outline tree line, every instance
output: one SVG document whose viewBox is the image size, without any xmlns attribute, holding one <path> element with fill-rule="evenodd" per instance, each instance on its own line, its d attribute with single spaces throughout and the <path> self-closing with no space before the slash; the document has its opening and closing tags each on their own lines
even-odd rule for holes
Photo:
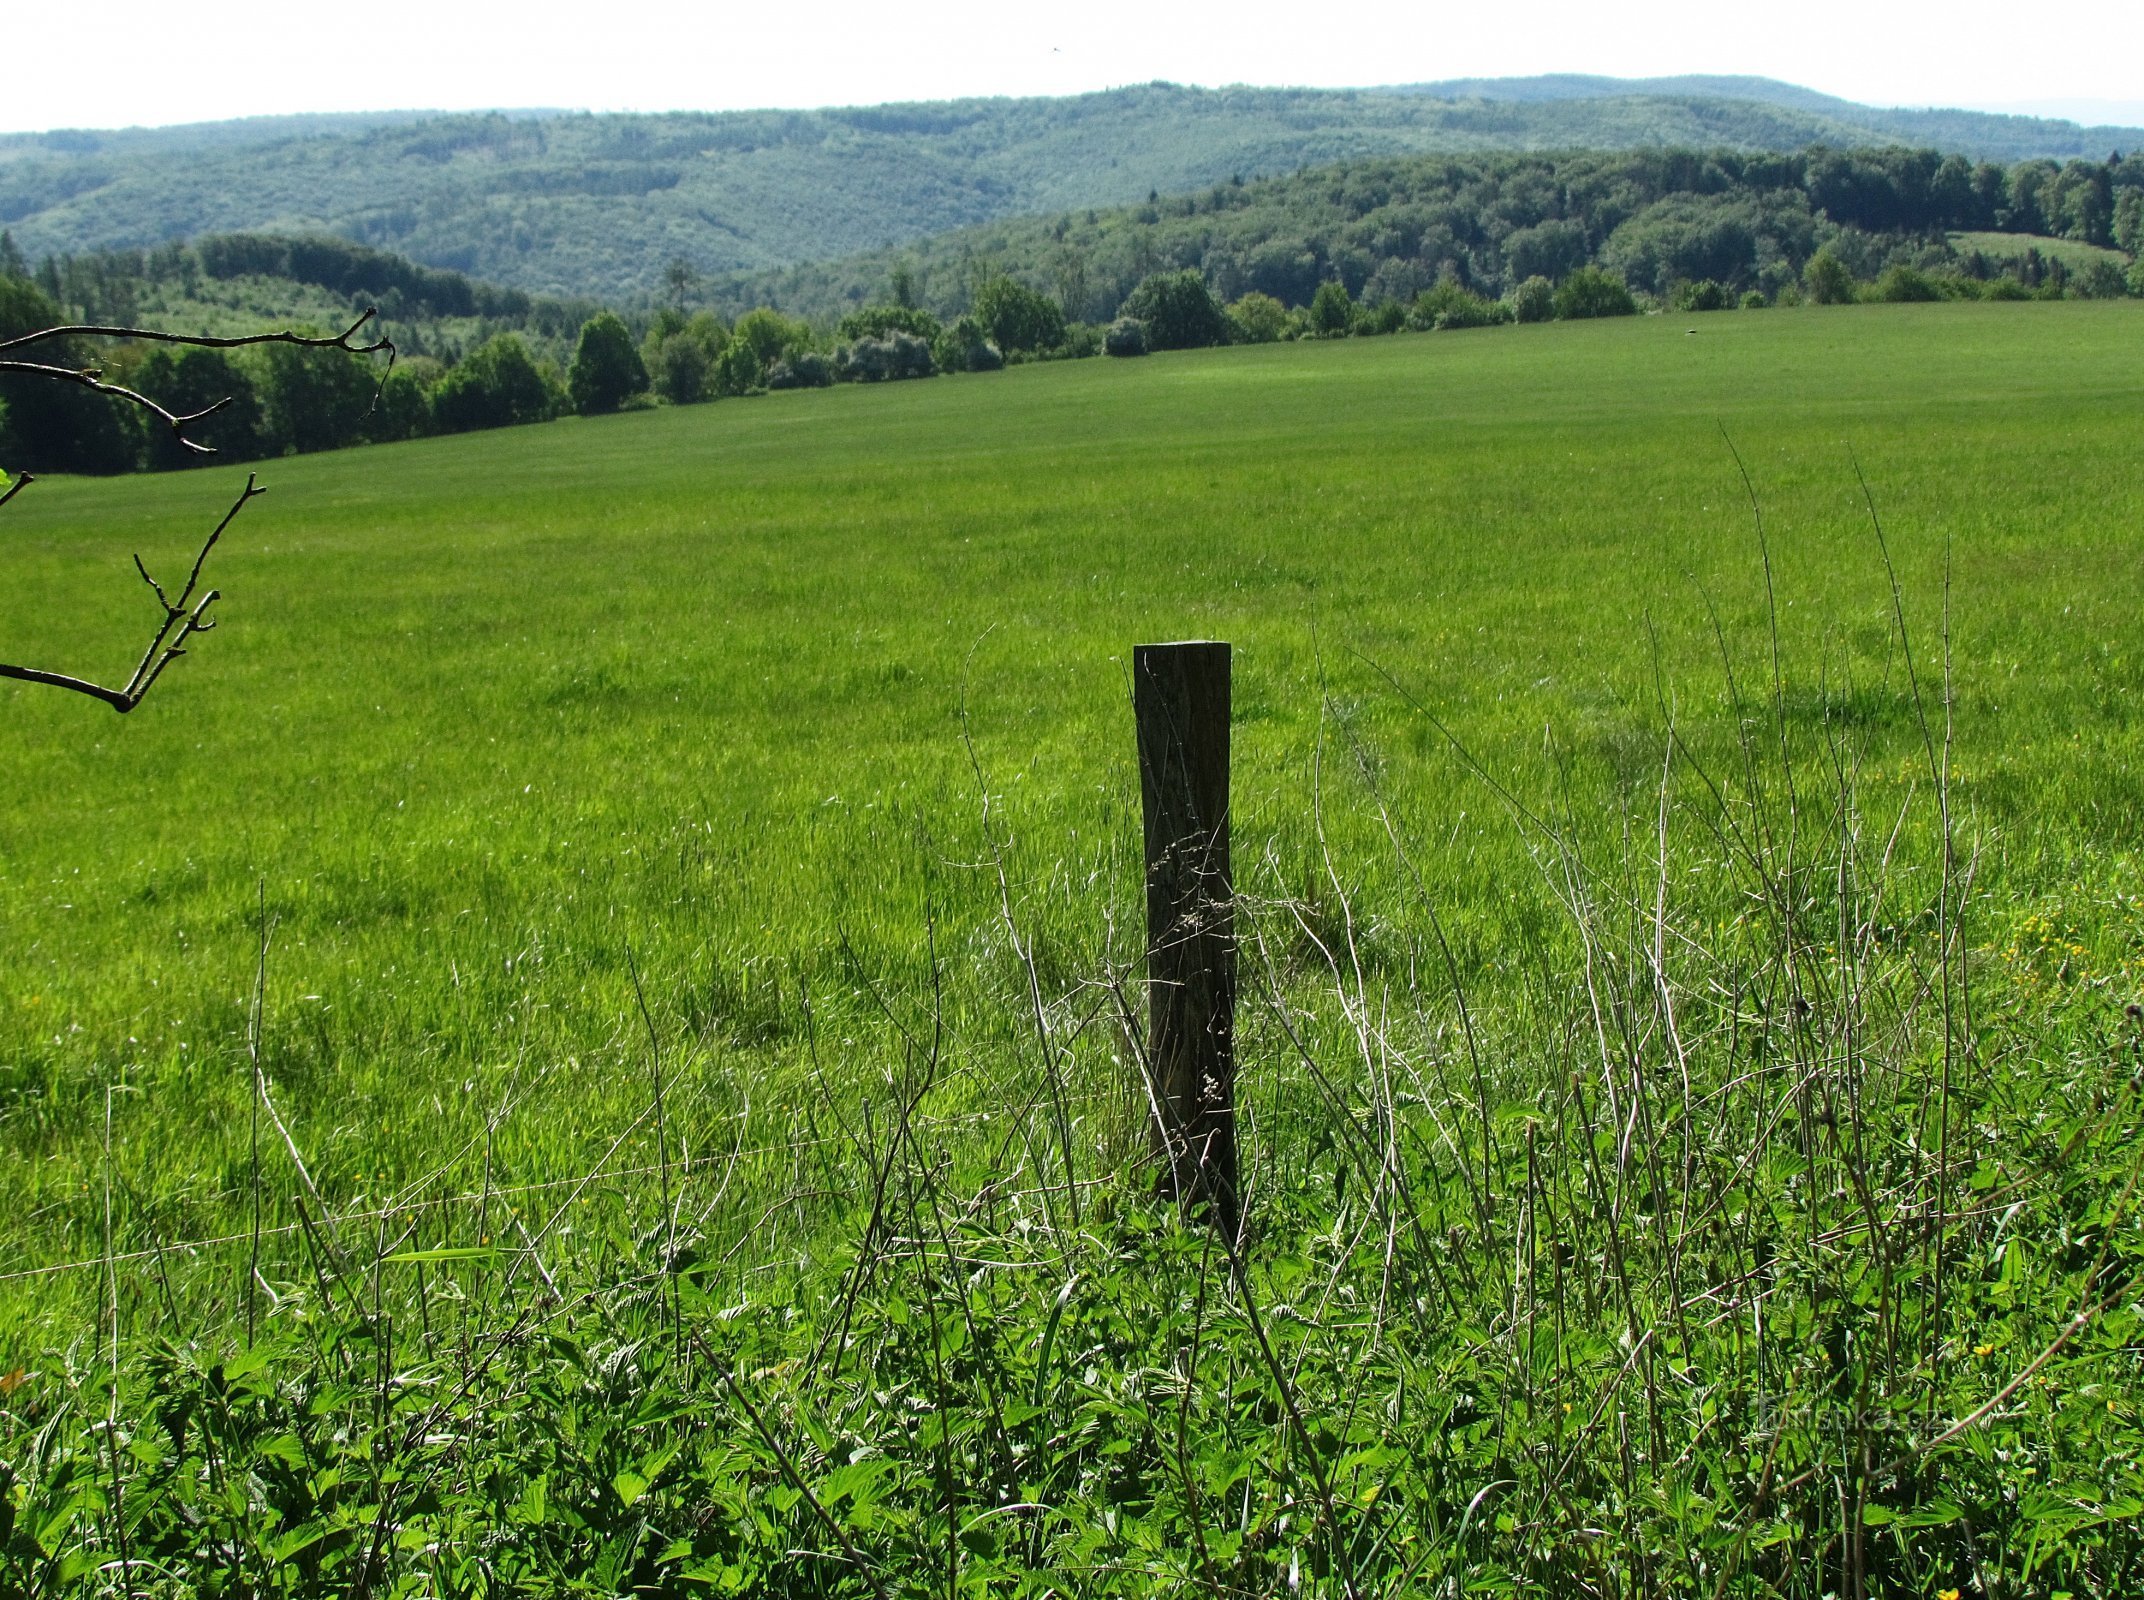
<svg viewBox="0 0 2144 1600">
<path fill-rule="evenodd" d="M 681 260 L 664 273 L 665 304 L 611 309 L 506 291 L 344 240 L 247 235 L 28 264 L 0 232 L 0 337 L 70 319 L 127 322 L 153 289 L 202 279 L 304 286 L 382 308 L 404 358 L 381 381 L 330 354 L 282 345 L 235 351 L 122 344 L 101 354 L 108 377 L 186 411 L 230 399 L 197 435 L 228 459 L 248 459 L 795 388 L 985 371 L 1013 362 L 1632 314 L 1657 307 L 1697 312 L 1806 302 L 2144 296 L 2144 159 L 1977 166 L 1927 150 L 1815 151 L 1785 158 L 1679 152 L 1352 164 L 1270 185 L 1224 186 L 1083 223 L 1110 251 L 1130 229 L 1144 273 L 1124 283 L 1115 265 L 1068 264 L 1062 246 L 1079 235 L 1066 217 L 1036 227 L 1060 248 L 965 256 L 932 296 L 936 262 L 894 255 L 877 285 L 836 316 L 805 317 L 762 303 L 728 317 L 696 304 L 699 276 Z M 46 471 L 113 472 L 197 461 L 139 418 L 82 393 L 42 394 L 29 405 L 0 382 L 0 464 Z M 1310 205 L 1353 219 L 1334 233 L 1269 231 Z"/>
</svg>

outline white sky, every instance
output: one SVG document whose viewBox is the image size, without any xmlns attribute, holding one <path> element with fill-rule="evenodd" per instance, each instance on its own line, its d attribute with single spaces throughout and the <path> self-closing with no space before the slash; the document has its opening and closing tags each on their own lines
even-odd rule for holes
<svg viewBox="0 0 2144 1600">
<path fill-rule="evenodd" d="M 208 9 L 132 0 L 19 1 L 0 31 L 0 131 L 174 123 L 300 111 L 513 107 L 655 110 L 859 104 L 977 94 L 1063 94 L 1161 78 L 1184 83 L 1342 86 L 1569 71 L 1628 77 L 1690 72 L 1763 74 L 1867 103 L 2023 109 L 2144 125 L 2144 2 L 2075 0 L 2044 12 L 2020 12 L 2007 0 L 1961 0 L 1936 8 L 1890 0 L 1796 0 L 1788 6 L 1666 0 L 1638 8 L 1587 0 L 1405 5 L 1386 0 L 1340 5 L 1089 0 L 1081 5 L 1011 7 L 998 0 L 800 0 L 788 5 L 586 0 L 381 0 L 329 7 L 312 0 L 228 0 Z"/>
</svg>

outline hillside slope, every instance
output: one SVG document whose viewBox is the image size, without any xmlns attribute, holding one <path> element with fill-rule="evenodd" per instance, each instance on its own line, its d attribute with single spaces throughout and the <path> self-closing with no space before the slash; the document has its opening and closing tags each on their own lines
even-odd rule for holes
<svg viewBox="0 0 2144 1600">
<path fill-rule="evenodd" d="M 104 134 L 73 132 L 0 138 L 0 220 L 30 257 L 233 231 L 331 232 L 513 287 L 544 293 L 630 296 L 652 290 L 673 258 L 715 276 L 831 259 L 1009 217 L 1103 205 L 1343 160 L 1431 152 L 1678 146 L 1758 151 L 1902 139 L 1993 159 L 2094 155 L 2144 142 L 2144 132 L 1960 112 L 1880 112 L 1758 80 L 1666 80 L 1673 93 L 1606 80 L 1572 80 L 1558 93 L 1469 83 L 1413 91 L 1203 90 L 1156 84 L 1061 99 L 981 100 L 812 111 L 600 116 L 548 113 L 300 119 Z"/>
</svg>

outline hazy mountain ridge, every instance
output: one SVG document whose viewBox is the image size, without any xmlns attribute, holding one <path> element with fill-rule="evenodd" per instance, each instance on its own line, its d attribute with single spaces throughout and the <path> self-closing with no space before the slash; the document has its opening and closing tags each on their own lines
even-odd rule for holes
<svg viewBox="0 0 2144 1600">
<path fill-rule="evenodd" d="M 1495 151 L 1690 147 L 1756 151 L 1900 141 L 1995 158 L 2095 156 L 2144 141 L 2144 132 L 1957 111 L 1881 111 L 1761 79 L 1611 80 L 1568 78 L 1455 82 L 1374 90 L 1191 89 L 1158 83 L 1061 99 L 984 99 L 801 111 L 592 115 L 583 113 L 375 114 L 0 137 L 0 221 L 30 257 L 236 231 L 330 232 L 535 293 L 629 296 L 650 292 L 672 258 L 714 277 L 845 257 L 1005 218 L 1128 203 L 1229 180 L 1369 157 Z"/>
</svg>

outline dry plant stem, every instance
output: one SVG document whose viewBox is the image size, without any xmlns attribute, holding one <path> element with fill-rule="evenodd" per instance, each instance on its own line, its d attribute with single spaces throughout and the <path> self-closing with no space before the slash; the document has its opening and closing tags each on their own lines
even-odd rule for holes
<svg viewBox="0 0 2144 1600">
<path fill-rule="evenodd" d="M 958 712 L 961 739 L 977 786 L 981 827 L 994 869 L 1002 921 L 1015 954 L 1022 964 L 1031 1023 L 1037 1040 L 1059 1139 L 1071 1225 L 1076 1230 L 1081 1226 L 1072 1134 L 1057 1045 L 1051 1035 L 1032 943 L 1022 939 L 1013 909 L 1003 844 L 994 825 L 989 784 L 973 740 L 968 712 L 968 671 L 982 640 L 980 636 L 970 649 L 961 684 Z"/>
<path fill-rule="evenodd" d="M 663 1066 L 660 1038 L 647 1003 L 643 984 L 628 941 L 624 953 L 636 1001 L 650 1044 L 662 1212 L 666 1220 L 663 1267 L 671 1304 L 674 1359 L 683 1364 L 682 1316 L 680 1292 L 675 1275 L 676 1249 L 676 1216 L 671 1197 Z"/>
<path fill-rule="evenodd" d="M 245 487 L 200 547 L 184 586 L 175 602 L 135 556 L 135 567 L 165 613 L 128 682 L 117 689 L 57 671 L 0 662 L 0 677 L 74 692 L 102 701 L 122 715 L 134 709 L 170 664 L 186 653 L 187 640 L 216 626 L 207 613 L 220 595 L 216 589 L 200 590 L 203 568 L 220 539 L 248 502 L 265 491 L 250 472 Z"/>
<path fill-rule="evenodd" d="M 252 1222 L 251 1248 L 246 1286 L 246 1337 L 249 1348 L 254 1342 L 262 1228 L 262 1209 L 260 1153 L 261 1065 L 261 1028 L 269 939 L 269 928 L 265 900 L 265 877 L 259 881 L 259 937 L 255 990 L 248 1020 L 247 1047 L 250 1070 L 249 1107 L 250 1177 Z"/>
<path fill-rule="evenodd" d="M 1935 1214 L 1930 1232 L 1932 1287 L 1927 1336 L 1936 1380 L 1928 1386 L 1931 1397 L 1940 1384 L 1944 1352 L 1943 1327 L 1946 1257 L 1944 1246 L 1948 1200 L 1948 1141 L 1956 1039 L 1956 1008 L 1952 980 L 1952 946 L 1963 934 L 1954 927 L 1951 904 L 1956 874 L 1955 840 L 1950 802 L 1949 764 L 1951 713 L 1949 642 L 1949 575 L 1946 563 L 1944 626 L 1944 744 L 1940 754 L 1935 745 L 1913 656 L 1900 583 L 1872 491 L 1857 459 L 1849 452 L 1890 588 L 1893 613 L 1925 755 L 1931 770 L 1941 826 L 1942 876 L 1937 907 L 1937 953 L 1941 965 L 1940 986 L 1943 1023 L 1943 1051 L 1937 1115 L 1937 1161 Z M 1959 965 L 1963 972 L 1962 944 Z"/>
</svg>

